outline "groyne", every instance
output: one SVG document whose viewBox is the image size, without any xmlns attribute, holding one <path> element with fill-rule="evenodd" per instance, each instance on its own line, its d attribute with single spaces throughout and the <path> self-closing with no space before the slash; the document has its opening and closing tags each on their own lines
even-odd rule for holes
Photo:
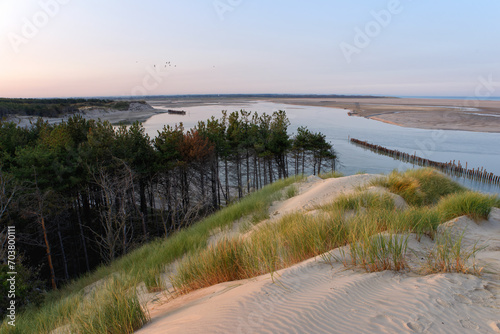
<svg viewBox="0 0 500 334">
<path fill-rule="evenodd" d="M 394 150 L 378 145 L 373 144 L 354 138 L 350 138 L 350 142 L 356 145 L 369 149 L 374 152 L 380 154 L 392 157 L 392 158 L 423 167 L 432 167 L 450 175 L 467 178 L 475 181 L 492 184 L 500 185 L 500 177 L 488 171 L 483 167 L 475 169 L 475 168 L 469 170 L 467 162 L 464 167 L 460 161 L 440 162 L 435 161 L 417 156 L 416 153 L 412 155 L 407 153 L 396 150 Z"/>
</svg>

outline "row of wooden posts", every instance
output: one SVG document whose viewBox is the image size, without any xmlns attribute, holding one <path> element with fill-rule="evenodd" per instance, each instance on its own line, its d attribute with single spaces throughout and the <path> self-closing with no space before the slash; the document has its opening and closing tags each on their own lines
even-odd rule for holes
<svg viewBox="0 0 500 334">
<path fill-rule="evenodd" d="M 353 138 L 349 138 L 351 143 L 367 148 L 379 154 L 387 155 L 399 160 L 421 166 L 428 167 L 433 167 L 447 174 L 459 177 L 465 177 L 477 181 L 485 183 L 500 185 L 500 176 L 495 175 L 492 173 L 488 173 L 483 167 L 475 169 L 467 169 L 467 163 L 463 167 L 459 160 L 456 164 L 455 160 L 443 163 L 416 156 L 416 152 L 412 155 L 396 150 L 392 150 L 379 145 L 373 144 Z"/>
</svg>

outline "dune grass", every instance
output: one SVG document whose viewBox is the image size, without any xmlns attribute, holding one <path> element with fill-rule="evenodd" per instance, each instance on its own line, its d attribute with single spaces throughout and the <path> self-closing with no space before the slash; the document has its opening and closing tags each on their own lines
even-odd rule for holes
<svg viewBox="0 0 500 334">
<path fill-rule="evenodd" d="M 317 175 L 322 179 L 337 178 L 345 176 L 340 172 L 336 171 L 332 171 L 334 172 L 328 172 Z"/>
<path fill-rule="evenodd" d="M 430 168 L 409 170 L 403 172 L 394 171 L 386 177 L 383 177 L 373 181 L 371 185 L 378 185 L 388 188 L 390 192 L 397 194 L 404 198 L 409 205 L 414 205 L 419 206 L 435 204 L 441 197 L 446 195 L 465 191 L 465 188 L 445 176 L 434 169 Z"/>
<path fill-rule="evenodd" d="M 423 269 L 424 273 L 455 272 L 466 274 L 471 274 L 480 275 L 483 268 L 479 267 L 475 261 L 475 256 L 482 248 L 478 246 L 477 242 L 471 247 L 467 248 L 463 248 L 462 241 L 465 232 L 465 229 L 458 237 L 454 237 L 447 231 L 437 237 L 435 247 L 429 251 L 426 265 Z"/>
<path fill-rule="evenodd" d="M 166 266 L 187 254 L 193 253 L 206 247 L 211 231 L 218 228 L 222 229 L 229 226 L 235 221 L 245 216 L 266 213 L 272 202 L 278 200 L 283 196 L 281 190 L 302 179 L 302 177 L 291 177 L 271 184 L 197 223 L 190 227 L 177 232 L 166 239 L 159 239 L 141 247 L 107 266 L 102 266 L 94 271 L 56 291 L 48 293 L 46 301 L 40 308 L 30 309 L 16 316 L 16 327 L 8 326 L 4 321 L 0 327 L 0 333 L 47 333 L 58 327 L 78 323 L 83 326 L 84 318 L 79 322 L 75 312 L 83 312 L 87 318 L 96 319 L 94 323 L 82 332 L 93 333 L 102 332 L 119 333 L 123 328 L 118 329 L 112 320 L 108 323 L 100 318 L 100 314 L 106 313 L 111 319 L 132 313 L 136 317 L 139 312 L 137 308 L 128 311 L 126 304 L 136 305 L 128 291 L 135 291 L 135 286 L 140 282 L 145 282 L 149 291 L 155 291 L 163 288 L 163 282 L 160 276 Z M 114 285 L 98 285 L 97 290 L 103 289 L 119 293 L 115 297 L 104 294 L 93 294 L 88 303 L 83 303 L 82 297 L 83 289 L 116 273 L 127 278 Z M 108 296 L 111 304 L 104 304 L 101 308 L 99 300 L 106 299 L 101 296 Z M 89 310 L 81 309 L 79 305 L 87 305 Z M 116 313 L 112 313 L 112 308 L 117 308 Z M 139 323 L 134 319 L 131 324 Z M 121 303 L 123 297 L 127 302 Z M 95 327 L 100 331 L 94 331 Z"/>
<path fill-rule="evenodd" d="M 353 231 L 351 242 L 349 242 L 349 255 L 345 254 L 345 250 L 341 250 L 341 261 L 346 266 L 360 266 L 368 272 L 390 270 L 399 271 L 408 267 L 405 259 L 407 248 L 408 239 L 409 235 L 402 235 L 390 233 L 378 234 L 371 234 L 366 231 L 360 235 Z"/>
<path fill-rule="evenodd" d="M 137 303 L 135 286 L 143 281 L 150 292 L 165 288 L 161 276 L 166 266 L 178 260 L 179 264 L 171 283 L 178 292 L 183 293 L 223 282 L 253 277 L 266 273 L 271 273 L 341 246 L 345 246 L 342 261 L 347 265 L 356 265 L 370 271 L 407 269 L 405 254 L 410 233 L 415 233 L 419 237 L 427 235 L 437 240 L 436 250 L 428 255 L 428 272 L 464 272 L 464 268 L 472 268 L 472 272 L 481 272 L 470 266 L 478 249 L 467 250 L 460 248 L 457 239 L 447 239 L 435 233 L 440 223 L 465 214 L 475 219 L 485 218 L 493 206 L 500 206 L 500 198 L 466 191 L 443 175 L 431 169 L 394 173 L 373 182 L 401 195 L 411 206 L 404 210 L 396 209 L 390 195 L 359 191 L 353 195 L 341 196 L 334 202 L 318 208 L 316 215 L 297 213 L 287 215 L 274 222 L 263 225 L 248 235 L 220 241 L 214 244 L 206 245 L 213 230 L 228 228 L 239 219 L 249 216 L 254 222 L 268 217 L 268 209 L 273 201 L 296 195 L 293 184 L 298 178 L 276 182 L 188 228 L 175 233 L 167 239 L 157 240 L 136 250 L 106 267 L 102 267 L 51 296 L 41 308 L 29 310 L 19 315 L 16 329 L 8 328 L 3 324 L 0 331 L 19 333 L 43 333 L 64 325 L 70 325 L 77 332 L 91 333 L 106 332 L 112 333 L 127 332 L 147 321 L 147 316 Z M 103 279 L 116 276 L 111 281 L 107 280 L 92 292 L 84 296 L 82 288 Z"/>
<path fill-rule="evenodd" d="M 288 199 L 293 197 L 297 195 L 298 193 L 298 187 L 296 185 L 292 185 L 288 187 L 287 188 L 285 192 L 285 199 Z"/>
<path fill-rule="evenodd" d="M 90 334 L 110 333 L 111 334 L 129 334 L 142 327 L 149 319 L 148 313 L 144 311 L 138 299 L 135 289 L 130 287 L 135 285 L 122 278 L 113 278 L 106 286 L 93 292 L 93 294 L 84 298 L 83 302 L 79 303 L 77 311 L 73 313 L 71 324 L 71 332 Z"/>
<path fill-rule="evenodd" d="M 350 195 L 340 196 L 332 203 L 319 207 L 324 213 L 314 216 L 299 213 L 288 215 L 271 224 L 267 224 L 245 239 L 224 240 L 218 245 L 190 255 L 179 265 L 179 272 L 173 283 L 179 291 L 184 292 L 226 281 L 246 278 L 278 270 L 323 253 L 339 246 L 349 245 L 348 254 L 344 253 L 341 261 L 348 265 L 360 266 L 368 271 L 393 270 L 403 270 L 408 268 L 406 261 L 407 244 L 410 233 L 414 233 L 419 240 L 425 234 L 435 239 L 437 227 L 448 219 L 466 214 L 475 217 L 486 217 L 491 207 L 498 204 L 498 198 L 475 193 L 469 193 L 443 175 L 431 169 L 424 169 L 415 171 L 395 172 L 383 179 L 378 180 L 373 184 L 382 185 L 399 194 L 411 202 L 412 206 L 405 210 L 396 209 L 392 198 L 387 194 L 377 194 L 363 191 Z M 447 254 L 456 261 L 460 258 L 467 262 L 473 256 L 456 250 L 456 239 L 453 244 L 445 243 L 440 253 Z M 462 273 L 460 266 L 447 268 Z M 346 215 L 347 211 L 355 214 Z"/>
<path fill-rule="evenodd" d="M 341 220 L 333 221 L 326 216 L 318 216 L 314 217 L 297 213 L 285 216 L 272 224 L 267 224 L 245 239 L 239 238 L 221 241 L 215 246 L 200 251 L 187 257 L 180 263 L 177 274 L 172 283 L 181 292 L 185 293 L 196 289 L 231 280 L 242 279 L 273 272 L 318 255 L 339 246 L 345 232 L 344 227 Z"/>
<path fill-rule="evenodd" d="M 460 192 L 460 193 L 444 197 L 438 204 L 436 208 L 442 216 L 442 220 L 449 220 L 464 215 L 469 215 L 473 220 L 486 219 L 488 216 L 492 207 L 500 207 L 500 198 L 496 196 L 483 194 L 470 191 Z"/>
</svg>

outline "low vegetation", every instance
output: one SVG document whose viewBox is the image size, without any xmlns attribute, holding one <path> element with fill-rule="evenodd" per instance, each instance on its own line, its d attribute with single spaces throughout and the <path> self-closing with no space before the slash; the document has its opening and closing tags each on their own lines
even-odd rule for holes
<svg viewBox="0 0 500 334">
<path fill-rule="evenodd" d="M 334 178 L 342 177 L 344 176 L 341 172 L 335 171 L 329 171 L 331 172 L 321 173 L 318 175 L 321 179 L 325 179 Z"/>
<path fill-rule="evenodd" d="M 391 192 L 400 195 L 410 205 L 418 206 L 435 204 L 442 196 L 453 193 L 464 192 L 465 188 L 438 173 L 434 170 L 429 168 L 422 168 L 424 169 L 409 170 L 404 173 L 395 171 L 386 177 L 380 178 L 371 183 L 374 185 L 379 185 L 385 187 Z"/>
<path fill-rule="evenodd" d="M 423 269 L 424 273 L 454 272 L 479 275 L 483 268 L 479 267 L 475 261 L 475 256 L 482 248 L 478 246 L 477 241 L 472 247 L 464 248 L 462 244 L 462 240 L 465 232 L 464 230 L 458 237 L 453 237 L 449 231 L 446 231 L 437 237 L 435 247 L 429 251 L 426 265 Z"/>
<path fill-rule="evenodd" d="M 347 266 L 359 266 L 367 271 L 396 270 L 408 270 L 407 255 L 409 238 L 426 235 L 436 240 L 436 248 L 429 251 L 424 273 L 455 272 L 480 274 L 481 270 L 473 261 L 479 247 L 468 249 L 462 247 L 461 237 L 437 233 L 438 226 L 447 220 L 464 215 L 477 219 L 487 217 L 493 206 L 500 206 L 500 200 L 496 197 L 466 191 L 432 169 L 390 174 L 387 180 L 377 180 L 376 185 L 382 185 L 408 199 L 413 205 L 403 210 L 395 207 L 391 196 L 362 191 L 340 197 L 334 202 L 320 207 L 312 214 L 293 213 L 234 238 L 222 238 L 219 242 L 207 244 L 212 231 L 228 228 L 238 219 L 264 213 L 274 200 L 298 194 L 292 183 L 298 179 L 292 178 L 274 183 L 188 228 L 175 233 L 164 240 L 158 240 L 142 247 L 90 275 L 68 286 L 58 295 L 54 295 L 39 309 L 31 309 L 20 315 L 17 328 L 9 328 L 3 324 L 2 330 L 15 333 L 46 332 L 60 326 L 70 326 L 75 333 L 130 333 L 147 321 L 148 316 L 138 303 L 134 287 L 140 282 L 145 282 L 150 291 L 163 289 L 165 284 L 161 276 L 169 265 L 178 260 L 177 269 L 171 280 L 176 293 L 183 293 L 222 282 L 248 278 L 278 270 L 321 254 L 328 261 L 341 261 Z M 85 294 L 83 287 L 104 278 L 104 282 Z M 324 253 L 339 247 L 341 256 L 334 258 Z M 439 188 L 439 197 L 431 192 Z"/>
<path fill-rule="evenodd" d="M 125 319 L 137 329 L 147 316 L 143 311 L 139 314 L 134 298 L 136 285 L 140 282 L 145 282 L 150 291 L 161 289 L 164 283 L 160 277 L 168 265 L 188 254 L 193 254 L 205 249 L 212 230 L 228 227 L 235 221 L 260 211 L 267 210 L 273 201 L 281 199 L 283 189 L 302 179 L 302 177 L 292 177 L 273 183 L 218 212 L 187 228 L 179 231 L 165 239 L 158 239 L 105 266 L 101 266 L 94 271 L 56 291 L 49 292 L 42 306 L 29 308 L 24 313 L 18 314 L 15 327 L 9 326 L 4 322 L 0 328 L 0 332 L 13 333 L 47 333 L 56 328 L 63 326 L 72 326 L 75 333 L 98 333 L 107 332 L 104 327 L 108 328 L 110 333 L 133 333 L 125 328 L 115 329 L 118 324 L 113 318 Z M 108 320 L 100 316 L 106 312 L 111 315 Z M 94 289 L 85 295 L 85 290 L 94 285 Z M 108 278 L 119 276 L 110 283 Z M 94 319 L 87 326 L 87 319 Z"/>
<path fill-rule="evenodd" d="M 23 251 L 25 268 L 45 284 L 45 288 L 59 289 L 73 279 L 132 252 L 150 241 L 170 236 L 275 181 L 313 171 L 317 174 L 334 168 L 336 156 L 332 146 L 323 134 L 312 132 L 302 126 L 293 137 L 288 131 L 290 121 L 284 111 L 260 114 L 242 110 L 229 113 L 224 111 L 219 118 L 213 117 L 187 130 L 182 125 L 166 126 L 152 139 L 139 121 L 129 126 L 114 126 L 106 121 L 89 119 L 77 114 L 55 125 L 39 119 L 29 127 L 22 127 L 12 122 L 0 120 L 0 259 L 5 251 L 5 232 L 8 226 L 16 226 L 16 233 L 24 237 L 17 239 L 17 247 Z M 67 104 L 75 108 L 81 104 L 104 105 L 119 109 L 128 108 L 128 101 L 64 99 L 24 99 L 4 100 L 0 99 L 0 103 L 26 108 L 48 108 L 53 104 Z M 254 203 L 253 221 L 257 222 L 267 217 L 267 206 L 263 201 Z M 179 247 L 171 253 L 176 256 L 184 249 L 183 242 L 199 245 L 198 237 L 179 235 Z M 5 309 L 0 308 L 0 317 L 5 314 Z M 288 196 L 294 195 L 292 187 Z"/>
<path fill-rule="evenodd" d="M 486 218 L 492 206 L 500 205 L 499 199 L 478 193 L 468 193 L 461 187 L 451 182 L 448 178 L 432 169 L 424 169 L 402 173 L 395 172 L 388 176 L 388 180 L 376 180 L 375 185 L 384 185 L 392 191 L 397 183 L 397 193 L 413 200 L 414 205 L 405 210 L 396 210 L 392 197 L 387 194 L 376 194 L 362 191 L 350 196 L 341 196 L 334 202 L 320 208 L 325 214 L 305 215 L 300 213 L 288 215 L 273 224 L 267 224 L 253 233 L 247 238 L 226 240 L 208 249 L 202 249 L 186 258 L 180 265 L 173 283 L 180 292 L 186 292 L 229 280 L 241 279 L 279 270 L 337 247 L 347 245 L 339 259 L 346 265 L 360 266 L 368 271 L 393 270 L 407 269 L 406 257 L 408 238 L 412 232 L 420 239 L 424 234 L 434 239 L 438 225 L 450 219 L 464 215 Z M 447 253 L 457 264 L 459 259 L 465 264 L 473 258 L 471 253 L 457 251 L 458 244 L 454 242 L 454 248 L 447 244 L 441 248 L 441 253 Z M 470 199 L 474 205 L 456 206 L 454 202 Z M 448 271 L 464 272 L 462 266 L 448 266 Z M 439 198 L 432 192 L 439 188 Z"/>
<path fill-rule="evenodd" d="M 116 101 L 108 99 L 95 99 L 73 98 L 64 99 L 60 98 L 46 99 L 35 99 L 29 98 L 25 99 L 17 98 L 0 98 L 0 118 L 10 114 L 26 116 L 45 117 L 56 117 L 67 114 L 72 114 L 78 111 L 80 107 L 87 107 L 110 108 L 120 110 L 128 110 L 130 103 L 129 101 Z M 144 103 L 144 101 L 138 101 L 136 102 Z"/>
</svg>

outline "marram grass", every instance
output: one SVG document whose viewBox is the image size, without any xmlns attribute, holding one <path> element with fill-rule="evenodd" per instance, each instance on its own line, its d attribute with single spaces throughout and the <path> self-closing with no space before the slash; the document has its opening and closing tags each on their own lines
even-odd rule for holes
<svg viewBox="0 0 500 334">
<path fill-rule="evenodd" d="M 478 266 L 475 260 L 476 255 L 482 248 L 478 246 L 477 241 L 472 247 L 466 248 L 463 247 L 462 242 L 463 237 L 466 232 L 465 230 L 457 237 L 453 237 L 447 230 L 437 238 L 434 248 L 429 251 L 426 260 L 426 265 L 423 269 L 424 273 L 456 272 L 466 274 L 473 274 L 477 275 L 481 274 L 483 268 Z"/>
<path fill-rule="evenodd" d="M 211 231 L 218 228 L 228 227 L 236 220 L 248 215 L 266 212 L 273 201 L 279 200 L 282 196 L 281 191 L 286 187 L 302 179 L 302 177 L 293 177 L 286 179 L 280 180 L 248 196 L 186 229 L 177 232 L 165 239 L 158 239 L 137 249 L 107 266 L 103 266 L 66 286 L 58 291 L 49 293 L 44 304 L 40 308 L 30 309 L 16 316 L 16 327 L 8 326 L 4 321 L 0 326 L 0 333 L 47 333 L 59 327 L 78 324 L 76 328 L 85 333 L 125 333 L 139 321 L 131 321 L 129 327 L 120 327 L 112 319 L 120 319 L 122 315 L 142 318 L 134 300 L 128 293 L 135 290 L 136 283 L 145 282 L 149 291 L 155 291 L 163 287 L 163 283 L 160 277 L 162 268 L 187 254 L 191 254 L 205 248 Z M 107 299 L 112 303 L 100 305 L 101 294 L 92 297 L 85 315 L 93 320 L 91 327 L 84 327 L 83 320 L 76 317 L 76 313 L 81 311 L 83 288 L 110 276 L 114 273 L 119 273 L 128 279 L 107 288 L 110 294 L 113 290 L 118 294 Z M 113 308 L 123 304 L 122 300 L 135 307 L 131 310 L 117 310 L 118 313 L 113 313 Z M 98 314 L 108 314 L 109 321 L 105 321 Z M 125 296 L 123 291 L 128 291 Z"/>
<path fill-rule="evenodd" d="M 435 204 L 442 196 L 465 191 L 463 187 L 437 171 L 431 168 L 424 168 L 420 169 L 415 169 L 402 172 L 395 171 L 385 177 L 382 177 L 372 182 L 372 185 L 378 185 L 388 188 L 390 191 L 403 197 L 408 204 L 418 206 Z"/>
<path fill-rule="evenodd" d="M 149 321 L 149 316 L 140 303 L 136 293 L 135 288 L 131 288 L 129 284 L 121 279 L 114 278 L 102 288 L 95 291 L 91 296 L 86 298 L 79 306 L 78 310 L 72 315 L 71 328 L 72 332 L 86 334 L 98 334 L 102 333 L 117 334 L 129 334 L 142 327 L 145 323 Z"/>
<path fill-rule="evenodd" d="M 395 172 L 374 182 L 402 196 L 411 206 L 405 210 L 396 209 L 389 195 L 362 193 L 341 197 L 335 202 L 319 208 L 316 215 L 293 214 L 285 216 L 271 224 L 266 224 L 244 237 L 222 240 L 215 244 L 206 245 L 212 230 L 227 228 L 242 217 L 267 218 L 267 210 L 273 201 L 294 195 L 296 190 L 281 191 L 297 180 L 292 178 L 275 183 L 235 203 L 185 230 L 180 231 L 162 240 L 157 240 L 136 250 L 106 267 L 101 267 L 95 272 L 49 296 L 46 303 L 39 309 L 29 309 L 23 314 L 18 315 L 15 328 L 8 328 L 4 322 L 0 331 L 8 333 L 46 333 L 60 326 L 70 326 L 75 333 L 129 333 L 141 326 L 149 319 L 136 298 L 135 288 L 139 282 L 145 282 L 150 292 L 164 287 L 160 276 L 166 265 L 181 259 L 177 272 L 172 278 L 172 284 L 181 293 L 223 282 L 247 278 L 276 271 L 341 246 L 351 245 L 343 249 L 352 254 L 342 260 L 348 265 L 359 265 L 369 271 L 384 270 L 403 270 L 407 268 L 405 256 L 409 234 L 428 235 L 437 239 L 437 248 L 428 255 L 428 272 L 480 272 L 473 262 L 478 249 L 462 249 L 456 239 L 448 239 L 436 234 L 438 225 L 452 218 L 465 214 L 475 219 L 486 218 L 493 206 L 500 206 L 500 200 L 496 197 L 466 191 L 443 175 L 431 169 L 402 172 Z M 82 288 L 112 274 L 117 277 L 90 295 L 84 296 Z"/>
</svg>

